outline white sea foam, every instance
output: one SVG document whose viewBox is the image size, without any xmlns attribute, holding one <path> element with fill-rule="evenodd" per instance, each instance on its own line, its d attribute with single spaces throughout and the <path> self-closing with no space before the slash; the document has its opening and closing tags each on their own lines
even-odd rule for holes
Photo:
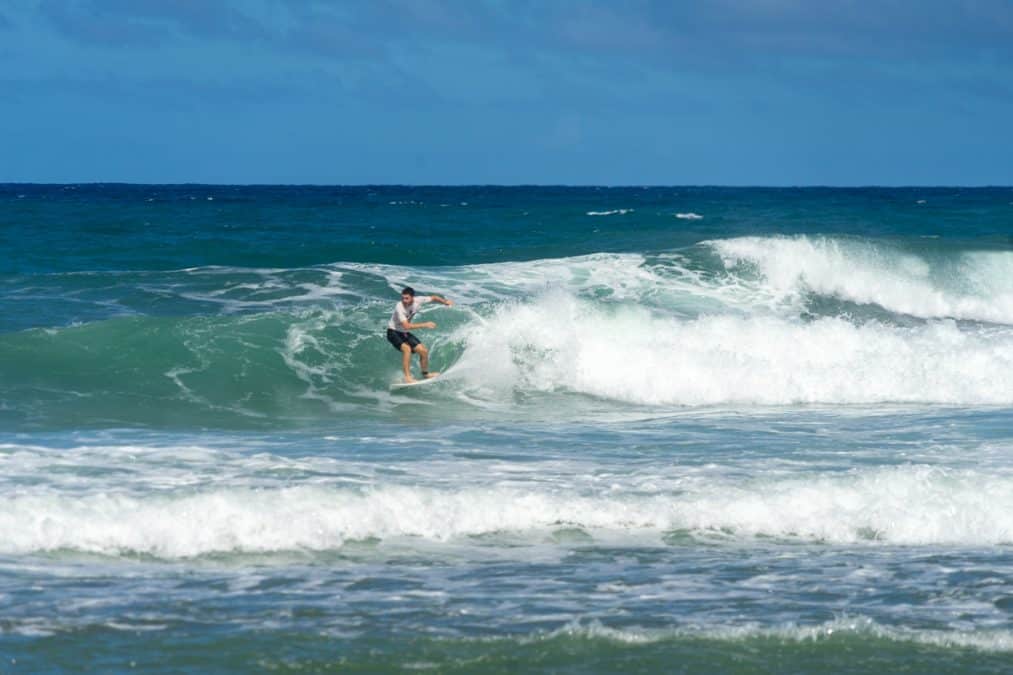
<svg viewBox="0 0 1013 675">
<path fill-rule="evenodd" d="M 632 212 L 635 210 L 630 208 L 631 209 L 618 209 L 603 211 L 588 211 L 585 215 L 592 216 L 599 216 L 620 215 L 624 215 Z"/>
<path fill-rule="evenodd" d="M 737 626 L 716 627 L 705 625 L 694 625 L 668 629 L 613 628 L 596 621 L 584 623 L 574 622 L 562 628 L 530 639 L 536 641 L 565 637 L 603 639 L 626 644 L 651 644 L 676 639 L 693 638 L 734 642 L 771 639 L 792 642 L 810 642 L 838 640 L 849 637 L 913 643 L 944 648 L 967 648 L 987 652 L 1013 652 L 1013 631 L 999 629 L 972 631 L 961 630 L 917 629 L 900 626 L 887 626 L 863 616 L 843 616 L 833 620 L 813 625 L 788 624 L 769 626 L 753 622 Z"/>
<path fill-rule="evenodd" d="M 674 307 L 691 306 L 693 298 L 721 304 L 707 307 L 751 313 L 763 308 L 797 315 L 812 294 L 883 307 L 889 311 L 924 318 L 953 318 L 1013 324 L 1013 251 L 967 251 L 960 253 L 915 254 L 884 242 L 811 236 L 738 237 L 703 243 L 720 257 L 724 270 L 704 269 L 681 253 L 648 256 L 634 253 L 605 253 L 527 261 L 439 267 L 422 267 L 347 262 L 318 267 L 286 270 L 206 267 L 181 270 L 166 278 L 159 272 L 138 285 L 149 292 L 219 305 L 225 312 L 257 310 L 305 305 L 319 306 L 357 298 L 376 299 L 359 289 L 362 276 L 378 278 L 393 294 L 407 283 L 423 291 L 445 293 L 466 304 L 535 294 L 551 289 Z M 622 214 L 633 209 L 589 212 L 596 215 Z M 695 213 L 678 213 L 677 217 L 693 220 L 703 217 Z"/>
<path fill-rule="evenodd" d="M 645 257 L 639 254 L 613 254 L 600 253 L 574 257 L 541 259 L 523 262 L 508 262 L 445 267 L 421 268 L 375 264 L 343 263 L 339 268 L 382 277 L 393 292 L 392 296 L 396 301 L 396 292 L 407 283 L 421 292 L 435 292 L 453 296 L 456 301 L 471 304 L 540 293 L 550 288 L 564 288 L 574 292 L 591 291 L 605 291 L 612 297 L 636 299 L 642 297 L 651 289 L 666 282 L 651 269 L 644 265 Z"/>
<path fill-rule="evenodd" d="M 683 213 L 678 213 L 674 216 L 679 219 L 690 220 L 699 220 L 703 219 L 703 216 L 699 214 L 691 212 L 687 212 Z"/>
<path fill-rule="evenodd" d="M 1013 477 L 924 466 L 903 466 L 789 479 L 718 480 L 682 491 L 645 493 L 615 487 L 591 493 L 541 486 L 443 488 L 389 484 L 362 488 L 332 487 L 218 488 L 196 493 L 191 490 L 129 495 L 110 491 L 78 495 L 26 489 L 0 497 L 0 552 L 10 554 L 65 549 L 107 554 L 140 553 L 172 558 L 231 551 L 335 550 L 351 540 L 415 537 L 438 542 L 499 533 L 529 534 L 534 542 L 545 541 L 545 534 L 560 527 L 581 528 L 595 536 L 648 538 L 655 544 L 665 531 L 721 532 L 724 537 L 747 539 L 757 535 L 817 540 L 833 544 L 894 545 L 993 545 L 1013 542 Z"/>
<path fill-rule="evenodd" d="M 430 268 L 345 263 L 334 267 L 335 271 L 353 270 L 382 277 L 393 292 L 405 283 L 450 294 L 467 304 L 535 295 L 550 289 L 611 299 L 630 300 L 642 305 L 710 313 L 730 311 L 741 314 L 773 313 L 796 317 L 814 294 L 859 304 L 876 305 L 892 312 L 923 318 L 948 318 L 1013 324 L 1013 253 L 1000 251 L 969 251 L 928 256 L 911 253 L 881 242 L 800 236 L 794 237 L 748 237 L 704 242 L 704 246 L 716 252 L 725 269 L 709 269 L 683 252 L 655 255 L 603 253 L 555 259 Z"/>
<path fill-rule="evenodd" d="M 533 302 L 508 304 L 498 309 L 495 322 L 473 323 L 459 329 L 455 337 L 468 345 L 455 368 L 459 378 L 490 391 L 569 391 L 628 403 L 682 405 L 913 402 L 967 404 L 1013 404 L 1013 332 L 1007 329 L 963 329 L 950 320 L 907 328 L 871 322 L 860 326 L 840 318 L 825 318 L 808 323 L 771 317 L 705 316 L 695 319 L 668 318 L 664 314 L 628 304 L 608 308 L 560 292 L 547 294 Z"/>
<path fill-rule="evenodd" d="M 1013 252 L 966 252 L 955 259 L 935 261 L 882 244 L 820 237 L 748 237 L 708 242 L 730 270 L 745 266 L 754 268 L 762 278 L 761 290 L 775 300 L 789 302 L 811 292 L 861 304 L 875 304 L 891 311 L 924 318 L 944 317 L 1013 324 Z"/>
<path fill-rule="evenodd" d="M 313 268 L 284 270 L 229 268 L 197 268 L 185 271 L 187 275 L 186 284 L 175 282 L 165 284 L 159 281 L 139 285 L 142 289 L 156 294 L 175 295 L 193 301 L 217 304 L 226 313 L 305 305 L 330 305 L 341 300 L 354 296 L 354 292 L 341 283 L 342 275 L 341 270 L 326 268 Z M 228 275 L 234 275 L 237 279 L 223 283 L 219 278 Z"/>
</svg>

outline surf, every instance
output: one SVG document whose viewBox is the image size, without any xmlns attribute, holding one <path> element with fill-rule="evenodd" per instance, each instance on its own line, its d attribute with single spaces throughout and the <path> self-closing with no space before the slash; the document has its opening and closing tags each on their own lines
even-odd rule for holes
<svg viewBox="0 0 1013 675">
<path fill-rule="evenodd" d="M 719 257 L 730 276 L 753 282 L 759 295 L 766 296 L 768 302 L 798 307 L 813 295 L 861 305 L 876 305 L 890 312 L 921 318 L 947 318 L 1008 324 L 1013 324 L 1013 252 L 992 250 L 944 249 L 925 246 L 917 250 L 894 243 L 848 238 L 795 236 L 791 237 L 746 237 L 705 242 Z"/>
<path fill-rule="evenodd" d="M 1011 405 L 1013 397 L 1013 253 L 998 250 L 956 249 L 864 239 L 798 235 L 710 240 L 683 249 L 440 267 L 418 267 L 342 262 L 311 269 L 194 268 L 174 272 L 90 274 L 85 279 L 50 276 L 40 288 L 57 295 L 61 283 L 88 284 L 89 321 L 0 333 L 0 419 L 15 426 L 185 425 L 268 428 L 326 421 L 336 414 L 384 415 L 401 404 L 438 403 L 453 416 L 481 416 L 493 410 L 566 417 L 609 406 L 658 407 L 918 404 L 923 405 Z M 421 335 L 433 353 L 433 370 L 454 369 L 454 378 L 425 389 L 426 397 L 391 399 L 388 388 L 400 379 L 397 356 L 383 340 L 383 329 L 401 283 L 451 296 L 457 307 L 426 309 L 426 319 L 438 319 L 439 329 Z M 144 306 L 136 296 L 129 307 L 122 302 L 124 288 L 138 288 L 159 303 Z"/>
<path fill-rule="evenodd" d="M 515 478 L 512 485 L 409 484 L 373 479 L 365 485 L 284 485 L 278 478 L 253 486 L 205 486 L 197 492 L 186 487 L 134 492 L 107 485 L 81 493 L 28 488 L 0 497 L 0 554 L 20 554 L 65 550 L 116 556 L 147 555 L 172 559 L 223 553 L 257 553 L 338 550 L 352 542 L 418 539 L 445 545 L 481 545 L 481 537 L 511 538 L 514 544 L 537 545 L 556 532 L 588 540 L 655 547 L 674 537 L 748 546 L 759 536 L 789 541 L 874 546 L 1002 545 L 1013 541 L 1013 480 L 1006 472 L 995 475 L 975 470 L 909 465 L 800 476 L 714 477 L 706 481 L 660 472 L 654 481 L 676 480 L 682 489 L 649 491 L 617 474 L 610 485 L 582 489 Z"/>
</svg>

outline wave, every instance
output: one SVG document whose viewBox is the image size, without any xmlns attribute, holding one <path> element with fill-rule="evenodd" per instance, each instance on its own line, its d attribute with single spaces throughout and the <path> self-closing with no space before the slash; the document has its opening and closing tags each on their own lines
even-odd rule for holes
<svg viewBox="0 0 1013 675">
<path fill-rule="evenodd" d="M 562 669 L 579 659 L 581 670 L 654 672 L 679 664 L 680 672 L 882 672 L 885 665 L 918 672 L 1005 672 L 1013 645 L 1013 631 L 997 627 L 975 629 L 970 627 L 934 628 L 887 624 L 863 615 L 845 614 L 820 623 L 788 622 L 769 624 L 754 621 L 725 625 L 674 622 L 664 627 L 635 625 L 628 621 L 591 619 L 573 620 L 553 630 L 541 629 L 507 635 L 472 630 L 467 637 L 451 632 L 436 637 L 414 636 L 401 641 L 382 635 L 371 639 L 355 632 L 316 629 L 310 636 L 290 630 L 281 634 L 264 628 L 232 639 L 227 646 L 256 656 L 256 664 L 263 669 L 348 670 L 348 664 L 367 664 L 371 670 L 391 671 L 408 669 L 473 670 L 477 661 L 493 672 L 544 669 L 547 663 Z M 7 634 L 34 638 L 61 635 L 76 652 L 102 653 L 101 641 L 111 633 L 131 632 L 132 642 L 158 651 L 162 663 L 188 664 L 221 654 L 221 641 L 181 641 L 173 631 L 171 618 L 153 615 L 102 620 L 74 614 L 54 618 L 8 618 L 3 625 Z M 321 641 L 333 651 L 319 652 Z M 298 657 L 285 655 L 296 646 Z M 31 659 L 21 656 L 18 661 L 32 663 Z"/>
<path fill-rule="evenodd" d="M 500 308 L 493 322 L 463 326 L 455 336 L 466 344 L 456 371 L 473 386 L 488 389 L 578 393 L 627 403 L 683 405 L 912 402 L 966 404 L 1008 404 L 1013 402 L 1013 333 L 1009 331 L 965 331 L 949 320 L 912 327 L 900 327 L 874 322 L 858 325 L 841 318 L 825 318 L 807 323 L 772 317 L 707 316 L 685 321 L 639 307 L 605 308 L 559 293 L 532 302 Z"/>
<path fill-rule="evenodd" d="M 259 553 L 292 550 L 339 550 L 349 541 L 411 537 L 443 542 L 478 536 L 512 534 L 530 536 L 535 544 L 555 530 L 577 528 L 596 536 L 648 537 L 653 546 L 667 532 L 678 531 L 742 541 L 758 536 L 808 540 L 847 545 L 989 545 L 1013 543 L 1013 480 L 1008 476 L 921 466 L 906 466 L 808 478 L 740 482 L 718 481 L 680 493 L 591 493 L 541 487 L 435 487 L 383 484 L 362 489 L 319 486 L 212 489 L 203 493 L 119 494 L 106 490 L 95 494 L 73 495 L 41 491 L 0 496 L 0 553 L 18 554 L 62 549 L 111 555 L 144 554 L 166 558 L 182 558 L 222 552 Z"/>
<path fill-rule="evenodd" d="M 440 310 L 426 316 L 439 320 L 440 330 L 421 334 L 432 350 L 435 369 L 453 368 L 432 395 L 466 408 L 483 401 L 523 411 L 525 396 L 552 395 L 639 406 L 680 406 L 904 403 L 1007 406 L 1013 402 L 1013 333 L 1004 327 L 962 327 L 947 319 L 908 327 L 830 317 L 805 322 L 772 316 L 717 315 L 686 319 L 631 303 L 600 303 L 562 292 L 548 292 L 528 301 L 512 300 L 473 309 Z M 371 304 L 340 310 L 319 310 L 185 318 L 129 317 L 58 329 L 1 335 L 0 417 L 17 424 L 39 419 L 74 425 L 194 424 L 268 426 L 329 417 L 342 410 L 382 412 L 403 399 L 390 396 L 387 386 L 397 378 L 398 361 L 380 332 L 389 307 Z"/>
<path fill-rule="evenodd" d="M 679 251 L 608 253 L 524 261 L 438 267 L 422 267 L 344 262 L 310 268 L 270 269 L 211 267 L 162 272 L 97 272 L 31 276 L 8 282 L 3 298 L 27 309 L 53 303 L 88 322 L 100 316 L 174 313 L 246 313 L 294 309 L 347 307 L 366 302 L 390 302 L 405 283 L 427 292 L 441 292 L 467 304 L 527 298 L 550 289 L 607 300 L 620 299 L 678 312 L 685 307 L 709 312 L 733 310 L 751 314 L 772 309 L 788 317 L 807 310 L 818 316 L 854 313 L 857 305 L 876 306 L 894 314 L 923 318 L 943 318 L 1013 324 L 1013 252 L 976 250 L 925 244 L 920 248 L 883 241 L 798 235 L 709 240 Z M 701 308 L 691 303 L 702 298 L 712 301 Z"/>
<path fill-rule="evenodd" d="M 628 208 L 621 209 L 616 209 L 604 211 L 588 211 L 585 215 L 592 216 L 624 215 L 634 211 L 634 209 Z"/>
<path fill-rule="evenodd" d="M 1013 393 L 1013 253 L 980 251 L 917 253 L 880 242 L 809 237 L 752 237 L 710 241 L 683 251 L 656 253 L 603 253 L 579 257 L 435 268 L 339 263 L 320 269 L 268 270 L 201 268 L 165 273 L 58 275 L 35 290 L 59 295 L 60 283 L 79 284 L 80 300 L 106 304 L 113 298 L 132 313 L 68 326 L 0 333 L 0 421 L 10 424 L 267 426 L 325 419 L 339 411 L 384 412 L 408 399 L 390 396 L 387 386 L 398 377 L 398 362 L 382 332 L 401 284 L 448 295 L 458 302 L 454 309 L 426 307 L 426 319 L 438 322 L 438 330 L 420 334 L 433 350 L 435 369 L 454 369 L 432 396 L 463 410 L 494 403 L 502 412 L 540 395 L 561 396 L 590 405 L 685 406 L 907 403 L 969 405 L 1010 405 Z M 140 311 L 167 307 L 183 312 L 161 316 Z M 558 414 L 584 409 L 556 406 Z"/>
<path fill-rule="evenodd" d="M 631 645 L 647 645 L 676 640 L 694 639 L 738 643 L 750 641 L 773 640 L 792 643 L 808 643 L 859 640 L 865 644 L 870 640 L 905 643 L 912 643 L 941 648 L 967 648 L 988 652 L 1013 652 L 1013 631 L 999 629 L 976 631 L 919 629 L 881 624 L 870 618 L 861 616 L 842 616 L 832 620 L 813 625 L 791 623 L 772 626 L 750 623 L 744 625 L 719 627 L 699 625 L 665 629 L 615 628 L 604 625 L 600 621 L 574 622 L 548 633 L 528 638 L 526 642 L 541 642 L 563 638 L 591 640 L 602 640 Z"/>
<path fill-rule="evenodd" d="M 731 273 L 753 279 L 761 293 L 774 301 L 797 305 L 813 294 L 861 304 L 877 305 L 889 311 L 921 318 L 949 318 L 1013 324 L 1013 251 L 957 251 L 948 255 L 916 253 L 881 242 L 800 236 L 790 237 L 748 237 L 707 242 Z"/>
</svg>

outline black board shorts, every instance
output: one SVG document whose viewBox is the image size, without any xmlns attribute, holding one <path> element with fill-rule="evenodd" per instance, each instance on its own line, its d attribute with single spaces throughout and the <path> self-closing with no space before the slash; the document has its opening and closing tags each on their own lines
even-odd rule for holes
<svg viewBox="0 0 1013 675">
<path fill-rule="evenodd" d="M 407 343 L 412 351 L 422 342 L 411 333 L 398 331 L 388 328 L 386 334 L 387 339 L 397 351 L 401 351 L 401 345 Z"/>
</svg>

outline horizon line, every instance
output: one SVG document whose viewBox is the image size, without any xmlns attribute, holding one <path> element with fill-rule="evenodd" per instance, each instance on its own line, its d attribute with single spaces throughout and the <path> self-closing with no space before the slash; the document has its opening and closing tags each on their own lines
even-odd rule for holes
<svg viewBox="0 0 1013 675">
<path fill-rule="evenodd" d="M 261 182 L 239 183 L 193 182 L 80 181 L 0 181 L 0 187 L 22 186 L 49 187 L 86 186 L 90 187 L 113 186 L 146 187 L 152 186 L 167 187 L 206 187 L 229 188 L 264 187 L 358 188 L 556 188 L 579 189 L 589 188 L 606 189 L 656 189 L 679 188 L 730 189 L 1013 189 L 1013 184 L 831 184 L 720 184 L 714 183 L 660 184 L 527 183 L 313 183 L 273 183 Z"/>
</svg>

